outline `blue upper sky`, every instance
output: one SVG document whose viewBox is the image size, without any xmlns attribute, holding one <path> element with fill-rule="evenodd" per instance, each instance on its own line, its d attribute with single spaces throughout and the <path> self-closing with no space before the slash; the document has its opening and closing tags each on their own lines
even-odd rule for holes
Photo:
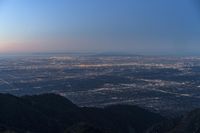
<svg viewBox="0 0 200 133">
<path fill-rule="evenodd" d="M 138 54 L 196 54 L 200 53 L 200 3 L 196 0 L 0 0 L 0 52 L 4 53 L 9 52 L 80 52 L 124 52 Z"/>
</svg>

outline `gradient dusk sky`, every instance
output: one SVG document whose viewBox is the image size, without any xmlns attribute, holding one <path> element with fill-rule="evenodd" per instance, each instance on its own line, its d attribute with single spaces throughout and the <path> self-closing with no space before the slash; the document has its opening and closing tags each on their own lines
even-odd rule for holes
<svg viewBox="0 0 200 133">
<path fill-rule="evenodd" d="M 196 54 L 200 53 L 200 3 L 196 0 L 0 0 L 0 53 L 15 52 L 124 52 L 136 54 Z"/>
</svg>

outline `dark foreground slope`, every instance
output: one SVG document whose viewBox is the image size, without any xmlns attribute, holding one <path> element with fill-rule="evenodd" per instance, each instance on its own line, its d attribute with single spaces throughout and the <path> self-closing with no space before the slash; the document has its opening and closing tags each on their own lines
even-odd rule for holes
<svg viewBox="0 0 200 133">
<path fill-rule="evenodd" d="M 178 124 L 169 132 L 167 133 L 200 133 L 200 109 L 195 109 L 197 110 L 192 111 L 184 116 Z"/>
<path fill-rule="evenodd" d="M 63 97 L 57 95 L 51 94 L 46 94 L 35 96 L 16 97 L 8 94 L 0 94 L 0 132 L 9 131 L 11 132 L 24 133 L 28 131 L 32 133 L 136 133 L 141 133 L 153 125 L 160 122 L 165 119 L 159 115 L 140 108 L 136 106 L 132 106 L 120 105 L 110 106 L 103 109 L 97 108 L 80 108 L 75 105 L 70 101 Z"/>
<path fill-rule="evenodd" d="M 149 128 L 147 133 L 200 133 L 200 109 L 196 109 L 186 114 L 182 117 L 175 119 L 167 120 L 157 124 L 153 126 L 150 129 Z"/>
<path fill-rule="evenodd" d="M 53 94 L 45 94 L 41 95 L 31 96 L 18 97 L 7 94 L 0 94 L 0 133 L 64 133 L 200 133 L 200 109 L 194 110 L 182 117 L 174 119 L 166 119 L 159 115 L 148 111 L 139 107 L 135 106 L 121 105 L 116 105 L 110 106 L 103 108 L 94 108 L 84 107 L 82 108 L 77 106 L 67 99 L 63 97 Z"/>
</svg>

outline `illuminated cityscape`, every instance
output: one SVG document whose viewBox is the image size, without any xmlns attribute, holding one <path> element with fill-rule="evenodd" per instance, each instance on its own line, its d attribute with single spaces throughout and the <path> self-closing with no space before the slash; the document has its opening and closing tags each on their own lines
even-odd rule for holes
<svg viewBox="0 0 200 133">
<path fill-rule="evenodd" d="M 134 104 L 167 115 L 171 114 L 175 115 L 200 106 L 199 100 L 200 96 L 199 87 L 200 89 L 200 83 L 199 79 L 200 69 L 199 57 L 169 57 L 165 56 L 161 57 L 155 56 L 139 56 L 125 55 L 121 56 L 103 55 L 87 55 L 81 54 L 77 55 L 73 54 L 55 54 L 46 55 L 35 56 L 4 57 L 0 59 L 0 91 L 3 93 L 10 93 L 16 95 L 29 95 L 45 93 L 55 93 L 67 97 L 75 103 L 81 106 L 95 106 L 102 107 L 114 104 Z"/>
</svg>

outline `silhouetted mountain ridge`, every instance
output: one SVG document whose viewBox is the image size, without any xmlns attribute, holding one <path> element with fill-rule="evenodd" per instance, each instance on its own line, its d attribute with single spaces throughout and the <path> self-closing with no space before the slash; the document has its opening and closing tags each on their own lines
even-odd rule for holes
<svg viewBox="0 0 200 133">
<path fill-rule="evenodd" d="M 61 96 L 53 94 L 45 94 L 39 95 L 18 97 L 8 94 L 0 94 L 0 133 L 8 132 L 17 133 L 81 133 L 200 133 L 200 109 L 195 110 L 182 117 L 174 119 L 167 119 L 157 114 L 141 108 L 137 106 L 123 105 L 116 105 L 108 106 L 104 108 L 80 107 L 77 106 L 67 99 Z"/>
<path fill-rule="evenodd" d="M 41 95 L 29 96 L 18 97 L 7 94 L 0 94 L 0 125 L 4 125 L 1 129 L 9 130 L 17 132 L 25 132 L 42 133 L 46 132 L 51 133 L 65 133 L 63 132 L 71 133 L 75 132 L 80 133 L 86 132 L 118 133 L 134 131 L 137 132 L 144 132 L 148 128 L 154 124 L 159 122 L 163 120 L 164 118 L 157 114 L 153 113 L 141 108 L 135 106 L 121 105 L 110 106 L 105 108 L 90 108 L 86 107 L 82 108 L 77 106 L 67 99 L 58 95 L 52 94 L 45 94 Z"/>
<path fill-rule="evenodd" d="M 167 133 L 200 133 L 200 109 L 196 109 L 192 111 L 185 115 L 175 127 L 169 132 Z"/>
</svg>

